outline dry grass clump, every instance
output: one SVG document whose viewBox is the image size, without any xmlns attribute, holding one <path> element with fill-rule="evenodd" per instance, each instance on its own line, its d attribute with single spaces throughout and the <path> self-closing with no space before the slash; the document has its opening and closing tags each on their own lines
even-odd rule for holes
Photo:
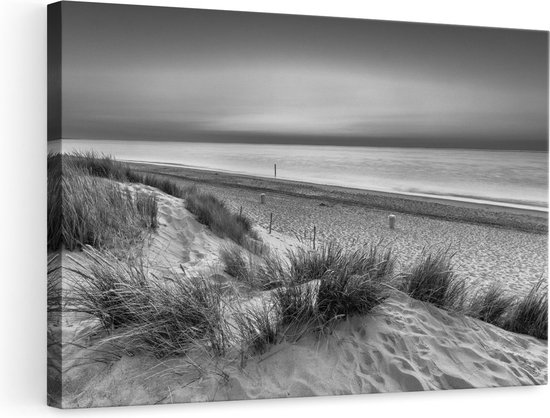
<svg viewBox="0 0 550 418">
<path fill-rule="evenodd" d="M 393 273 L 394 265 L 391 249 L 386 249 L 382 248 L 378 245 L 373 245 L 367 248 L 359 248 L 353 251 L 346 251 L 340 246 L 334 243 L 330 243 L 316 251 L 301 249 L 288 253 L 289 267 L 289 280 L 294 283 L 299 284 L 314 280 L 320 280 L 329 276 L 333 276 L 337 272 L 345 272 L 346 276 L 363 275 L 367 274 L 374 277 L 388 277 Z"/>
<path fill-rule="evenodd" d="M 157 228 L 157 201 L 154 194 L 139 192 L 133 193 L 117 184 L 91 175 L 91 173 L 105 173 L 110 163 L 89 168 L 80 163 L 74 163 L 80 160 L 66 159 L 58 154 L 49 154 L 48 159 L 48 192 L 47 197 L 48 215 L 47 232 L 49 250 L 57 250 L 63 245 L 71 251 L 87 244 L 99 247 L 109 246 L 118 241 L 131 241 L 137 238 L 147 229 Z"/>
<path fill-rule="evenodd" d="M 470 299 L 465 310 L 466 315 L 500 327 L 502 327 L 505 316 L 507 315 L 514 303 L 514 299 L 510 296 L 506 295 L 501 286 L 493 285 L 486 290 L 477 291 Z"/>
<path fill-rule="evenodd" d="M 234 245 L 223 247 L 220 253 L 220 258 L 224 265 L 224 270 L 225 272 L 239 281 L 247 284 L 253 287 L 254 284 L 255 268 L 251 258 L 245 252 L 241 247 Z"/>
<path fill-rule="evenodd" d="M 276 344 L 279 340 L 281 334 L 278 319 L 271 305 L 264 301 L 254 308 L 247 308 L 233 316 L 239 336 L 243 353 L 261 354 L 267 350 L 269 346 Z"/>
<path fill-rule="evenodd" d="M 255 271 L 254 280 L 265 288 L 273 288 L 270 307 L 264 307 L 254 315 L 247 315 L 247 319 L 241 321 L 241 329 L 245 331 L 245 339 L 250 340 L 252 334 L 255 348 L 261 351 L 282 336 L 300 335 L 308 330 L 322 330 L 338 321 L 357 314 L 367 314 L 388 296 L 388 288 L 386 283 L 391 277 L 393 269 L 393 259 L 390 251 L 381 251 L 370 248 L 351 252 L 345 251 L 334 243 L 315 252 L 298 250 L 287 253 L 289 261 L 276 257 L 268 257 Z M 239 271 L 248 269 L 248 263 L 239 264 Z"/>
<path fill-rule="evenodd" d="M 532 288 L 528 294 L 517 302 L 511 309 L 503 324 L 503 328 L 512 332 L 530 335 L 540 339 L 547 340 L 548 332 L 548 286 L 547 281 L 541 278 Z"/>
<path fill-rule="evenodd" d="M 182 354 L 192 347 L 200 346 L 206 347 L 216 354 L 223 354 L 228 344 L 227 332 L 224 325 L 221 298 L 221 289 L 202 277 L 184 278 L 174 274 L 169 281 L 159 281 L 148 273 L 146 268 L 133 260 L 120 260 L 108 253 L 102 253 L 90 247 L 85 247 L 84 251 L 89 262 L 71 270 L 75 275 L 73 282 L 73 293 L 69 301 L 71 310 L 93 316 L 99 321 L 103 329 L 111 333 L 108 342 L 121 345 L 133 351 L 144 351 L 159 357 Z"/>
<path fill-rule="evenodd" d="M 484 321 L 512 332 L 530 335 L 542 339 L 547 339 L 548 331 L 548 299 L 547 282 L 542 279 L 537 282 L 526 296 L 518 300 L 508 294 L 499 285 L 494 285 L 486 290 L 479 290 L 468 297 L 466 286 L 455 274 L 451 265 L 451 257 L 446 249 L 432 253 L 424 252 L 422 259 L 415 265 L 410 273 L 404 275 L 400 286 L 403 291 L 413 298 L 430 303 L 440 308 L 463 313 L 468 316 Z"/>
<path fill-rule="evenodd" d="M 170 195 L 180 198 L 184 198 L 186 194 L 185 190 L 181 188 L 175 183 L 163 177 L 152 174 L 138 172 L 133 170 L 125 164 L 109 156 L 90 151 L 91 152 L 74 152 L 63 157 L 70 165 L 86 172 L 91 176 L 110 179 L 121 182 L 140 183 L 154 187 Z"/>
<path fill-rule="evenodd" d="M 319 323 L 318 318 L 318 284 L 310 282 L 303 285 L 285 285 L 274 290 L 273 295 L 274 306 L 281 326 L 287 328 L 292 328 L 297 329 L 308 328 L 312 326 L 316 327 Z"/>
<path fill-rule="evenodd" d="M 136 318 L 136 312 L 150 303 L 151 295 L 151 289 L 146 270 L 141 263 L 123 262 L 111 254 L 100 252 L 90 247 L 84 247 L 83 251 L 88 261 L 87 265 L 78 264 L 78 268 L 71 268 L 70 271 L 76 274 L 76 279 L 72 281 L 72 292 L 69 302 L 74 310 L 95 317 L 105 329 L 110 330 L 122 327 L 133 322 Z"/>
<path fill-rule="evenodd" d="M 47 163 L 47 246 L 49 250 L 54 250 L 59 249 L 63 241 L 62 232 L 62 158 L 60 154 L 48 154 Z"/>
<path fill-rule="evenodd" d="M 329 277 L 320 281 L 317 296 L 317 310 L 320 317 L 321 323 L 329 323 L 335 320 L 344 319 L 353 315 L 361 315 L 369 313 L 373 308 L 383 302 L 388 297 L 388 290 L 382 281 L 383 277 L 371 273 L 350 275 L 344 270 L 335 272 Z"/>
<path fill-rule="evenodd" d="M 48 313 L 60 311 L 62 305 L 61 260 L 58 254 L 55 253 L 48 255 L 47 266 L 47 309 Z"/>
<path fill-rule="evenodd" d="M 223 238 L 227 237 L 257 254 L 262 252 L 263 248 L 256 235 L 252 230 L 252 223 L 247 217 L 232 213 L 223 202 L 210 194 L 200 192 L 196 187 L 182 188 L 176 183 L 165 177 L 148 173 L 143 173 L 133 170 L 125 164 L 105 155 L 100 155 L 93 152 L 86 153 L 74 153 L 63 156 L 63 176 L 64 180 L 74 172 L 79 172 L 93 178 L 92 185 L 98 185 L 102 183 L 97 178 L 105 178 L 121 182 L 139 183 L 154 187 L 168 194 L 178 198 L 185 199 L 186 208 L 197 217 L 198 221 L 209 227 L 215 234 Z M 52 164 L 52 175 L 51 196 L 52 204 L 47 207 L 55 211 L 61 211 L 60 206 L 56 201 L 56 187 L 60 186 L 52 179 L 61 178 L 60 170 L 55 171 L 57 166 Z M 58 225 L 53 222 L 61 220 L 61 213 L 55 213 L 59 216 L 48 222 L 49 232 L 52 242 L 52 249 L 61 243 L 56 235 Z M 149 211 L 144 215 L 149 216 L 149 224 L 153 224 L 157 220 L 153 218 L 151 210 L 156 204 L 152 201 L 144 201 L 138 198 L 137 203 L 142 210 Z M 56 159 L 61 167 L 61 156 L 57 154 Z M 93 244 L 92 242 L 82 242 L 84 243 Z M 50 198 L 50 186 L 48 195 Z"/>
<path fill-rule="evenodd" d="M 301 248 L 288 252 L 285 257 L 267 255 L 263 257 L 263 262 L 257 267 L 256 280 L 265 290 L 279 287 L 285 284 L 298 285 L 312 281 L 321 280 L 329 277 L 333 277 L 336 272 L 343 272 L 347 275 L 368 275 L 372 277 L 388 278 L 393 274 L 394 260 L 391 250 L 382 248 L 377 245 L 346 252 L 340 245 L 334 243 L 330 243 L 317 250 L 308 250 Z"/>
<path fill-rule="evenodd" d="M 440 308 L 448 310 L 462 311 L 464 306 L 466 293 L 464 282 L 459 280 L 453 270 L 451 263 L 452 257 L 447 250 L 439 250 L 433 253 L 424 251 L 420 261 L 413 267 L 411 271 L 403 276 L 401 286 L 401 290 L 413 298 L 419 300 L 432 304 Z"/>
<path fill-rule="evenodd" d="M 61 207 L 62 231 L 63 242 L 68 250 L 73 250 L 84 245 L 91 245 L 98 248 L 108 247 L 118 240 L 129 241 L 137 239 L 147 229 L 153 229 L 158 226 L 157 219 L 158 209 L 156 195 L 146 192 L 132 192 L 111 181 L 87 175 L 84 171 L 68 166 L 63 169 L 62 188 L 63 197 Z"/>
<path fill-rule="evenodd" d="M 266 273 L 271 268 L 281 267 L 281 262 L 275 262 L 275 258 L 266 253 L 265 247 L 262 243 L 262 252 L 266 254 L 262 259 L 253 252 L 236 245 L 232 245 L 224 246 L 220 252 L 220 258 L 223 264 L 225 272 L 241 283 L 247 285 L 250 289 L 268 290 L 281 285 L 283 281 L 271 282 L 269 274 L 273 273 Z"/>
<path fill-rule="evenodd" d="M 246 246 L 249 237 L 256 239 L 258 238 L 252 229 L 252 224 L 250 220 L 244 216 L 232 213 L 223 202 L 210 194 L 200 192 L 195 189 L 190 189 L 186 197 L 186 208 L 197 217 L 198 221 L 207 226 L 217 235 L 223 238 L 227 237 L 242 246 Z"/>
</svg>

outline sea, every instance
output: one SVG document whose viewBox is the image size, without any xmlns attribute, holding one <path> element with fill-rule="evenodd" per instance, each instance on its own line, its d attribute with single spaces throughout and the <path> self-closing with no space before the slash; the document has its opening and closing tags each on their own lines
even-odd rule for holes
<svg viewBox="0 0 550 418">
<path fill-rule="evenodd" d="M 548 152 L 456 149 L 298 145 L 287 145 L 224 143 L 109 140 L 63 139 L 61 147 L 63 153 L 93 151 L 109 155 L 121 160 L 136 161 L 175 165 L 271 178 L 275 177 L 275 164 L 277 178 L 321 184 L 463 201 L 544 211 L 548 210 Z M 56 142 L 49 143 L 49 149 L 56 149 Z"/>
</svg>

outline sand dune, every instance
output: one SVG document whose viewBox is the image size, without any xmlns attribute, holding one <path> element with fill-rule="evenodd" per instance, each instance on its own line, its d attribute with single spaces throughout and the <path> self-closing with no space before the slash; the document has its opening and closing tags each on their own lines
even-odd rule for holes
<svg viewBox="0 0 550 418">
<path fill-rule="evenodd" d="M 213 358 L 202 352 L 190 352 L 189 356 L 161 359 L 138 353 L 120 353 L 117 358 L 96 350 L 101 339 L 82 339 L 95 324 L 93 320 L 73 315 L 65 315 L 63 321 L 64 407 L 81 407 L 245 399 L 326 395 L 547 384 L 547 343 L 528 336 L 514 334 L 477 320 L 443 311 L 396 292 L 367 316 L 357 316 L 338 324 L 329 335 L 306 334 L 298 341 L 286 341 L 271 347 L 266 353 L 244 359 L 235 352 L 224 358 Z M 219 249 L 228 243 L 197 222 L 185 208 L 181 200 L 156 192 L 159 199 L 159 229 L 147 239 L 144 252 L 157 278 L 166 268 L 188 272 L 209 272 L 220 280 L 232 280 L 222 270 L 218 257 Z M 278 233 L 268 235 L 263 230 L 262 235 L 273 251 L 283 254 L 286 249 L 301 245 L 298 241 Z M 262 292 L 254 297 L 269 298 L 269 292 Z M 80 345 L 68 344 L 75 341 Z"/>
<path fill-rule="evenodd" d="M 401 294 L 395 294 L 368 317 L 355 317 L 338 325 L 330 335 L 306 335 L 299 342 L 278 344 L 261 356 L 250 358 L 242 370 L 235 361 L 225 360 L 216 364 L 203 357 L 203 369 L 201 374 L 184 359 L 171 359 L 163 362 L 143 356 L 130 357 L 126 356 L 108 366 L 93 366 L 93 373 L 69 373 L 85 385 L 79 387 L 79 393 L 65 404 L 70 407 L 267 398 L 451 389 L 547 384 L 547 343 L 534 338 L 510 333 L 480 321 L 450 314 Z"/>
</svg>

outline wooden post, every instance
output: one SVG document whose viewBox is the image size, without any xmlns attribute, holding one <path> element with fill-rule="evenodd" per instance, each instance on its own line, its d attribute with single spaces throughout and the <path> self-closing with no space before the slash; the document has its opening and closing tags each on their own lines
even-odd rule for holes
<svg viewBox="0 0 550 418">
<path fill-rule="evenodd" d="M 395 230 L 396 216 L 392 214 L 388 217 L 389 224 L 389 228 L 393 230 L 394 228 Z"/>
<path fill-rule="evenodd" d="M 314 224 L 313 231 L 313 249 L 317 248 L 316 247 L 316 227 Z"/>
<path fill-rule="evenodd" d="M 260 196 L 260 202 L 261 204 L 265 204 L 265 193 L 261 193 Z"/>
<path fill-rule="evenodd" d="M 277 166 L 275 162 L 274 167 L 274 177 L 277 177 Z"/>
<path fill-rule="evenodd" d="M 239 216 L 242 217 L 242 206 L 240 206 L 240 209 Z"/>
<path fill-rule="evenodd" d="M 272 230 L 272 222 L 273 218 L 273 214 L 271 211 L 270 216 L 269 230 L 269 234 L 271 234 Z"/>
</svg>

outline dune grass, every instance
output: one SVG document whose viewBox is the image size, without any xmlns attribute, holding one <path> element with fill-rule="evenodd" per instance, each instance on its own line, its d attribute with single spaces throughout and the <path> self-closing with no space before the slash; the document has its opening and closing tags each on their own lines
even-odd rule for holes
<svg viewBox="0 0 550 418">
<path fill-rule="evenodd" d="M 220 252 L 220 258 L 223 263 L 225 272 L 236 279 L 240 282 L 248 285 L 251 287 L 255 287 L 254 279 L 255 277 L 255 267 L 251 259 L 240 246 L 232 245 L 223 247 Z"/>
<path fill-rule="evenodd" d="M 177 198 L 185 199 L 186 208 L 197 217 L 198 221 L 210 228 L 215 234 L 223 238 L 228 238 L 240 245 L 244 246 L 257 253 L 261 253 L 263 248 L 253 230 L 251 221 L 244 216 L 232 213 L 224 203 L 211 194 L 201 192 L 195 187 L 182 187 L 170 180 L 158 175 L 140 172 L 133 170 L 125 164 L 110 157 L 90 152 L 64 155 L 54 154 L 48 156 L 48 245 L 50 249 L 58 249 L 63 241 L 71 249 L 76 248 L 77 243 L 95 245 L 102 244 L 109 234 L 119 232 L 118 235 L 133 236 L 132 228 L 127 227 L 128 211 L 133 206 L 111 209 L 123 216 L 122 223 L 115 223 L 113 218 L 111 224 L 121 225 L 122 231 L 113 231 L 110 224 L 103 228 L 96 222 L 98 217 L 107 220 L 103 214 L 104 204 L 108 202 L 119 205 L 125 205 L 123 201 L 118 201 L 106 184 L 97 179 L 104 178 L 120 182 L 138 183 L 150 186 Z M 156 202 L 151 199 L 147 200 L 138 192 L 136 203 L 137 214 L 148 227 L 156 227 Z M 93 198 L 95 203 L 99 203 L 98 209 L 89 214 L 93 216 L 92 225 L 86 225 L 87 211 L 92 210 L 88 206 Z M 66 236 L 61 232 L 66 208 L 69 216 L 80 215 L 70 219 Z M 96 226 L 100 229 L 97 234 L 87 226 Z M 79 228 L 72 230 L 76 223 L 82 224 Z M 88 235 L 92 235 L 83 241 L 77 241 Z M 101 187 L 99 191 L 90 190 L 94 187 Z M 77 202 L 85 197 L 88 201 Z M 59 203 L 67 201 L 66 207 Z M 81 173 L 76 179 L 74 173 Z M 86 188 L 79 192 L 78 187 Z M 81 177 L 87 177 L 85 182 Z M 68 242 L 63 239 L 68 238 Z"/>
<path fill-rule="evenodd" d="M 540 339 L 547 340 L 548 332 L 548 286 L 547 281 L 541 278 L 531 289 L 529 293 L 518 301 L 513 306 L 503 324 L 503 328 L 512 332 L 530 335 Z"/>
<path fill-rule="evenodd" d="M 79 248 L 83 245 L 91 245 L 98 248 L 108 247 L 117 242 L 124 241 L 130 242 L 139 238 L 146 229 L 154 229 L 158 226 L 157 219 L 158 206 L 156 196 L 148 192 L 133 192 L 105 179 L 91 176 L 84 170 L 66 164 L 63 169 L 62 188 L 62 205 L 56 209 L 61 211 L 62 241 L 67 249 L 72 250 Z"/>
<path fill-rule="evenodd" d="M 432 304 L 439 308 L 454 311 L 463 311 L 466 294 L 466 290 L 464 282 L 457 277 L 452 268 L 452 256 L 447 249 L 430 252 L 425 250 L 422 255 L 420 260 L 412 267 L 411 271 L 403 276 L 400 289 L 415 299 Z"/>
<path fill-rule="evenodd" d="M 465 312 L 468 316 L 478 319 L 515 333 L 530 335 L 540 339 L 547 340 L 548 332 L 548 301 L 547 282 L 541 279 L 533 285 L 528 294 L 520 298 L 515 298 L 505 293 L 501 287 L 494 285 L 486 291 L 479 291 L 470 299 Z"/>
<path fill-rule="evenodd" d="M 247 308 L 235 314 L 234 319 L 239 337 L 243 354 L 250 353 L 251 355 L 264 353 L 270 346 L 275 344 L 279 341 L 281 333 L 280 334 L 279 322 L 276 313 L 271 305 L 263 300 L 259 305 L 253 308 Z"/>
<path fill-rule="evenodd" d="M 55 253 L 48 255 L 47 266 L 47 309 L 48 313 L 61 311 L 62 304 L 61 269 L 61 260 L 58 254 Z"/>
<path fill-rule="evenodd" d="M 258 238 L 252 229 L 252 224 L 250 220 L 244 216 L 232 213 L 224 203 L 211 194 L 201 192 L 194 189 L 190 189 L 186 197 L 186 208 L 196 216 L 198 221 L 207 226 L 217 235 L 223 238 L 228 238 L 242 246 L 246 246 L 249 237 L 256 239 Z"/>
<path fill-rule="evenodd" d="M 505 293 L 501 286 L 493 285 L 486 290 L 480 290 L 476 292 L 470 297 L 465 309 L 465 314 L 469 316 L 497 326 L 502 327 L 504 319 L 509 312 L 514 303 L 514 298 L 505 294 Z"/>
<path fill-rule="evenodd" d="M 400 289 L 415 299 L 430 303 L 440 308 L 464 314 L 491 324 L 512 332 L 529 335 L 546 340 L 548 333 L 548 301 L 547 282 L 541 278 L 525 297 L 518 299 L 506 294 L 503 288 L 497 285 L 493 285 L 486 290 L 479 290 L 470 295 L 465 284 L 454 272 L 451 263 L 452 257 L 447 250 L 440 250 L 432 253 L 425 251 L 420 261 L 406 274 L 402 278 Z"/>
<path fill-rule="evenodd" d="M 309 330 L 322 330 L 352 315 L 368 313 L 388 296 L 388 283 L 392 277 L 394 264 L 391 251 L 370 247 L 347 252 L 337 245 L 333 243 L 316 251 L 297 250 L 289 252 L 286 258 L 268 256 L 258 265 L 242 259 L 240 254 L 231 253 L 230 262 L 225 264 L 235 277 L 244 277 L 262 290 L 272 289 L 270 306 L 240 321 L 240 328 L 245 331 L 245 339 L 252 339 L 257 350 L 262 351 L 268 345 L 279 338 L 299 335 Z"/>
<path fill-rule="evenodd" d="M 378 278 L 388 278 L 393 274 L 394 266 L 394 260 L 391 249 L 386 249 L 378 245 L 360 248 L 352 251 L 346 251 L 340 245 L 331 242 L 317 250 L 310 250 L 299 248 L 286 254 L 286 261 L 278 257 L 265 257 L 265 263 L 260 267 L 259 274 L 263 283 L 281 284 L 286 283 L 297 285 L 334 276 L 335 272 L 345 272 L 346 276 L 363 275 Z"/>
<path fill-rule="evenodd" d="M 360 275 L 347 275 L 346 270 L 328 273 L 321 279 L 299 284 L 286 281 L 285 285 L 274 290 L 271 297 L 261 298 L 259 303 L 233 313 L 235 331 L 231 331 L 224 313 L 231 302 L 223 298 L 224 292 L 220 286 L 203 277 L 183 277 L 174 273 L 169 280 L 161 280 L 149 274 L 146 267 L 137 260 L 131 259 L 123 260 L 109 253 L 87 246 L 83 248 L 87 261 L 68 270 L 72 273 L 72 293 L 67 302 L 68 310 L 86 314 L 97 319 L 99 326 L 109 334 L 104 341 L 134 351 L 146 352 L 158 357 L 182 354 L 199 345 L 217 355 L 224 355 L 232 341 L 240 341 L 245 351 L 256 353 L 263 352 L 271 345 L 290 335 L 289 330 L 304 332 L 310 330 L 321 330 L 352 315 L 368 313 L 388 295 L 383 278 L 375 269 Z M 342 252 L 341 257 L 352 259 L 353 255 Z"/>
<path fill-rule="evenodd" d="M 182 355 L 197 347 L 221 357 L 236 342 L 240 343 L 242 353 L 258 354 L 267 351 L 270 346 L 285 340 L 295 341 L 308 332 L 324 332 L 350 316 L 368 314 L 388 297 L 392 286 L 394 258 L 391 252 L 365 248 L 361 251 L 345 251 L 334 244 L 331 250 L 321 249 L 308 255 L 295 253 L 292 266 L 288 259 L 268 257 L 272 270 L 276 270 L 281 282 L 270 293 L 251 300 L 243 308 L 232 297 L 226 298 L 222 287 L 203 277 L 184 277 L 173 273 L 168 280 L 160 280 L 147 272 L 147 268 L 133 259 L 122 260 L 106 252 L 89 247 L 84 247 L 87 262 L 74 268 L 73 293 L 69 301 L 69 309 L 95 317 L 102 328 L 109 334 L 105 341 L 133 352 L 143 352 L 159 357 Z M 547 338 L 547 298 L 542 281 L 524 298 L 513 304 L 497 287 L 474 294 L 464 311 L 472 316 L 514 332 Z M 421 285 L 412 286 L 418 296 L 438 294 L 442 299 L 438 303 L 446 307 L 456 307 L 456 300 L 463 301 L 463 296 L 448 293 L 456 278 L 442 252 L 423 259 L 422 268 L 415 266 L 423 273 Z M 249 260 L 243 260 L 231 271 L 235 275 L 244 274 L 255 279 L 262 269 L 258 268 L 251 275 Z M 313 271 L 310 278 L 294 272 Z M 435 284 L 437 292 L 430 292 L 429 283 Z M 407 276 L 405 283 L 410 286 L 414 279 Z M 241 255 L 244 250 L 236 246 Z M 433 275 L 436 279 L 425 279 Z"/>
<path fill-rule="evenodd" d="M 202 277 L 182 278 L 174 273 L 169 281 L 159 281 L 149 274 L 145 266 L 134 260 L 122 260 L 109 253 L 97 251 L 91 247 L 84 247 L 88 262 L 70 270 L 76 275 L 72 281 L 73 292 L 69 300 L 70 310 L 87 314 L 97 319 L 101 327 L 111 333 L 108 342 L 121 345 L 132 351 L 143 351 L 158 357 L 181 354 L 198 345 L 208 348 L 217 354 L 223 354 L 227 346 L 227 333 L 224 327 L 220 288 Z"/>
<path fill-rule="evenodd" d="M 63 241 L 62 230 L 62 158 L 60 154 L 49 154 L 47 160 L 47 246 L 49 250 L 56 250 L 61 247 Z"/>
</svg>

